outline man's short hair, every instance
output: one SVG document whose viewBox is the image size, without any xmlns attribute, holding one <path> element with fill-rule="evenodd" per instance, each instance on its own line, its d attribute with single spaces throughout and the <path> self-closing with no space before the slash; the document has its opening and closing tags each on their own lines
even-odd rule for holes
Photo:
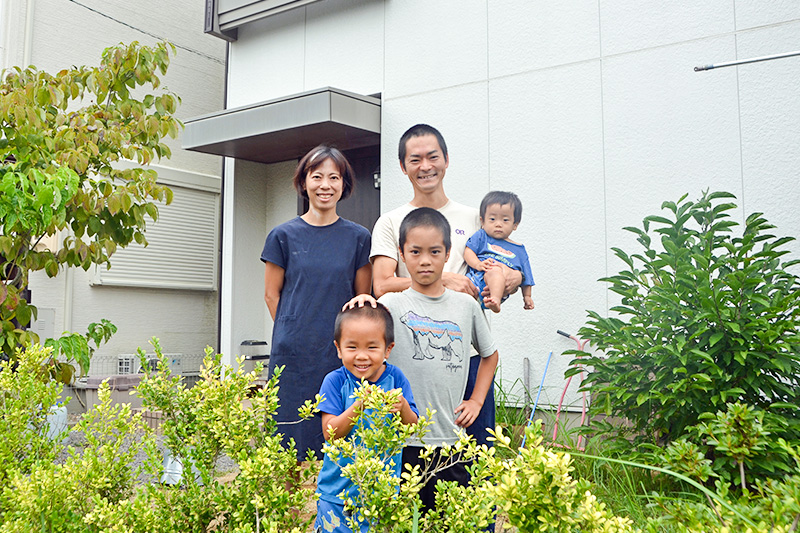
<svg viewBox="0 0 800 533">
<path fill-rule="evenodd" d="M 337 168 L 342 178 L 343 186 L 341 200 L 348 198 L 352 192 L 355 185 L 355 174 L 349 162 L 341 151 L 331 146 L 322 144 L 316 147 L 311 150 L 301 159 L 296 168 L 293 180 L 293 184 L 298 194 L 304 198 L 308 198 L 308 194 L 304 187 L 306 178 L 308 173 L 312 172 L 321 165 L 328 159 L 332 160 L 334 164 Z"/>
<path fill-rule="evenodd" d="M 381 303 L 377 303 L 375 308 L 368 304 L 361 306 L 355 306 L 351 308 L 346 308 L 338 313 L 335 321 L 334 332 L 334 340 L 340 344 L 342 331 L 342 324 L 350 319 L 359 318 L 367 318 L 373 320 L 382 324 L 384 329 L 384 338 L 387 347 L 394 342 L 394 324 L 390 313 L 386 307 Z"/>
<path fill-rule="evenodd" d="M 514 213 L 514 223 L 517 224 L 521 221 L 522 213 L 522 204 L 520 199 L 515 193 L 502 191 L 491 191 L 485 195 L 485 196 L 481 202 L 480 207 L 480 216 L 483 220 L 488 206 L 495 204 L 504 205 L 511 205 Z"/>
<path fill-rule="evenodd" d="M 408 141 L 412 138 L 427 135 L 431 135 L 435 136 L 445 159 L 445 161 L 448 161 L 448 153 L 445 141 L 441 133 L 435 128 L 426 124 L 417 124 L 408 129 L 401 137 L 399 143 L 399 158 L 401 166 L 405 171 L 406 146 Z"/>
<path fill-rule="evenodd" d="M 434 209 L 426 207 L 421 207 L 414 210 L 407 214 L 400 225 L 399 234 L 399 247 L 402 252 L 408 232 L 417 227 L 433 227 L 441 231 L 446 254 L 451 248 L 451 229 L 448 221 L 440 212 Z"/>
</svg>

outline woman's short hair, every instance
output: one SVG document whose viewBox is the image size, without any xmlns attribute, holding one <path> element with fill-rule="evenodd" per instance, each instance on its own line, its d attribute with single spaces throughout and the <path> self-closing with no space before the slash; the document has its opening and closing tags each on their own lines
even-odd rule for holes
<svg viewBox="0 0 800 533">
<path fill-rule="evenodd" d="M 337 168 L 342 178 L 343 183 L 342 200 L 348 198 L 352 192 L 355 186 L 355 174 L 350 164 L 342 152 L 336 148 L 324 144 L 316 147 L 309 151 L 299 162 L 296 168 L 293 180 L 293 184 L 298 194 L 305 198 L 309 198 L 304 186 L 306 178 L 309 172 L 312 172 L 324 162 L 329 159 L 333 161 Z"/>
</svg>

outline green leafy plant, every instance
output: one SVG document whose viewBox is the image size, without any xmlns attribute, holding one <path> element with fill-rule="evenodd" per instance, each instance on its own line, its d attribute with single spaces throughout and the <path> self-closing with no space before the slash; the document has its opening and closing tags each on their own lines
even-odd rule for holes
<svg viewBox="0 0 800 533">
<path fill-rule="evenodd" d="M 65 451 L 60 439 L 47 439 L 45 429 L 48 407 L 54 404 L 62 385 L 55 381 L 41 379 L 41 361 L 51 356 L 51 349 L 32 345 L 19 352 L 15 370 L 10 362 L 0 363 L 0 478 L 0 532 L 44 531 L 59 532 L 262 532 L 301 533 L 311 520 L 302 510 L 313 498 L 313 488 L 307 483 L 318 471 L 315 461 L 306 466 L 297 463 L 293 446 L 283 447 L 274 419 L 277 403 L 279 368 L 265 389 L 252 392 L 251 386 L 261 368 L 246 374 L 221 364 L 221 357 L 207 350 L 201 381 L 190 389 L 169 373 L 167 361 L 156 340 L 155 349 L 159 362 L 157 371 L 149 369 L 138 390 L 147 409 L 163 411 L 163 436 L 156 438 L 138 414 L 133 414 L 128 404 L 113 404 L 107 385 L 100 388 L 101 402 L 70 431 L 75 447 Z M 158 483 L 163 471 L 161 445 L 187 466 L 180 487 Z M 220 472 L 218 459 L 225 455 L 235 463 L 233 472 Z M 314 400 L 302 408 L 307 417 L 317 412 Z"/>
<path fill-rule="evenodd" d="M 702 447 L 683 439 L 673 442 L 660 453 L 662 460 L 672 470 L 703 482 L 716 477 L 714 498 L 706 491 L 708 506 L 687 498 L 679 499 L 667 495 L 654 497 L 654 506 L 660 507 L 663 512 L 659 518 L 649 520 L 651 525 L 680 525 L 682 531 L 755 531 L 788 532 L 796 531 L 800 520 L 800 476 L 796 473 L 800 467 L 800 451 L 782 439 L 773 442 L 771 447 L 781 449 L 793 463 L 793 474 L 777 479 L 757 479 L 748 486 L 745 482 L 745 471 L 743 467 L 746 458 L 762 452 L 767 441 L 756 427 L 759 417 L 747 405 L 730 405 L 726 412 L 718 412 L 710 422 L 700 425 L 708 436 L 709 446 L 735 460 L 734 469 L 739 475 L 730 476 L 712 469 L 710 460 L 704 458 Z M 740 491 L 734 491 L 735 485 L 727 480 L 740 478 Z M 715 466 L 724 468 L 732 463 L 716 461 Z M 756 436 L 748 437 L 745 433 L 755 429 Z"/>
<path fill-rule="evenodd" d="M 612 249 L 628 268 L 603 280 L 621 298 L 610 317 L 590 310 L 588 323 L 579 334 L 605 353 L 582 360 L 590 372 L 582 386 L 594 395 L 590 415 L 609 414 L 629 420 L 636 439 L 662 443 L 677 439 L 705 413 L 713 413 L 727 403 L 739 401 L 758 407 L 780 422 L 780 436 L 793 440 L 800 438 L 800 287 L 797 276 L 788 270 L 796 261 L 786 261 L 783 246 L 793 238 L 772 236 L 772 227 L 760 213 L 749 214 L 739 236 L 731 232 L 738 224 L 728 216 L 736 207 L 729 192 L 705 193 L 698 201 L 663 202 L 666 215 L 646 216 L 641 227 L 624 228 L 635 234 L 643 250 L 632 255 L 618 248 Z M 611 426 L 605 426 L 606 431 L 617 431 Z"/>
<path fill-rule="evenodd" d="M 246 374 L 222 364 L 220 355 L 207 349 L 199 382 L 190 388 L 185 387 L 178 376 L 172 376 L 158 341 L 152 342 L 159 362 L 155 372 L 144 365 L 146 376 L 137 390 L 147 408 L 161 412 L 164 443 L 172 455 L 185 466 L 181 486 L 150 484 L 139 487 L 134 498 L 97 512 L 96 523 L 104 528 L 122 527 L 122 531 L 163 532 L 184 531 L 302 531 L 311 521 L 300 512 L 313 495 L 313 489 L 306 484 L 318 471 L 317 463 L 312 461 L 305 467 L 297 463 L 293 443 L 284 448 L 274 417 L 277 407 L 280 369 L 276 369 L 266 388 L 252 391 L 251 386 L 262 368 Z M 231 481 L 221 480 L 217 462 L 224 454 L 238 465 L 238 472 Z M 305 415 L 313 416 L 318 399 L 304 407 Z M 160 477 L 160 466 L 151 475 Z"/>
<path fill-rule="evenodd" d="M 138 476 L 145 470 L 143 466 L 135 469 L 129 466 L 139 452 L 149 453 L 151 470 L 158 460 L 155 442 L 152 435 L 147 434 L 140 414 L 132 415 L 130 405 L 112 403 L 109 386 L 104 383 L 99 390 L 100 403 L 85 415 L 73 431 L 82 433 L 86 441 L 80 450 L 72 448 L 63 462 L 48 460 L 38 461 L 28 474 L 18 469 L 3 488 L 1 509 L 3 522 L 0 531 L 4 533 L 26 533 L 32 531 L 80 532 L 99 531 L 88 519 L 99 506 L 118 505 L 131 496 Z"/>
<path fill-rule="evenodd" d="M 73 362 L 77 363 L 81 375 L 86 375 L 89 369 L 92 353 L 102 344 L 108 341 L 117 330 L 116 326 L 106 319 L 102 319 L 100 323 L 91 323 L 86 334 L 82 335 L 75 333 L 64 333 L 59 339 L 47 339 L 44 344 L 53 349 L 51 357 L 43 363 L 43 369 L 48 377 L 65 384 L 72 383 L 76 370 Z M 90 346 L 90 341 L 94 343 L 94 347 Z"/>
<path fill-rule="evenodd" d="M 393 416 L 375 416 L 369 425 L 354 426 L 356 438 L 332 440 L 326 447 L 326 453 L 353 459 L 352 463 L 343 468 L 343 473 L 359 487 L 359 498 L 346 501 L 346 507 L 370 523 L 370 531 L 471 533 L 484 529 L 493 521 L 496 510 L 507 515 L 506 527 L 514 527 L 521 532 L 625 532 L 634 530 L 629 519 L 615 516 L 590 492 L 590 482 L 573 478 L 570 454 L 549 450 L 542 446 L 541 420 L 527 428 L 526 447 L 512 448 L 512 441 L 499 426 L 493 432 L 495 447 L 479 446 L 463 432 L 456 444 L 439 448 L 426 447 L 421 456 L 425 461 L 425 468 L 406 466 L 399 485 L 386 466 L 387 457 L 379 454 L 383 442 L 392 442 L 410 432 L 424 435 L 428 417 L 422 417 L 418 425 L 402 426 Z M 457 462 L 467 462 L 472 481 L 465 488 L 453 482 L 436 482 L 436 508 L 420 516 L 419 489 L 439 470 Z M 379 390 L 356 393 L 367 394 L 375 403 L 376 413 L 386 414 L 393 403 L 391 394 Z"/>
<path fill-rule="evenodd" d="M 56 406 L 62 387 L 60 383 L 41 379 L 42 362 L 51 356 L 51 349 L 35 345 L 27 350 L 18 352 L 15 364 L 8 361 L 0 361 L 0 444 L 0 488 L 5 487 L 9 478 L 16 474 L 27 475 L 39 464 L 52 463 L 58 455 L 59 449 L 57 441 L 47 437 L 47 416 L 52 406 Z"/>
<path fill-rule="evenodd" d="M 172 192 L 156 182 L 156 172 L 140 168 L 118 169 L 113 165 L 124 158 L 143 165 L 172 153 L 162 141 L 165 136 L 176 137 L 181 124 L 174 116 L 179 100 L 173 93 L 158 89 L 161 75 L 166 74 L 171 46 L 163 42 L 149 48 L 135 43 L 105 49 L 99 67 L 72 67 L 51 75 L 33 67 L 4 70 L 0 84 L 0 326 L 2 330 L 0 349 L 8 358 L 16 357 L 16 347 L 38 340 L 33 332 L 24 329 L 36 315 L 36 309 L 23 298 L 30 271 L 43 271 L 52 278 L 62 266 L 83 267 L 106 263 L 117 248 L 135 242 L 145 244 L 146 216 L 155 221 L 158 215 L 157 202 L 171 202 Z M 64 237 L 54 251 L 41 246 L 43 239 L 61 232 Z M 77 340 L 61 338 L 60 347 L 69 349 Z"/>
</svg>

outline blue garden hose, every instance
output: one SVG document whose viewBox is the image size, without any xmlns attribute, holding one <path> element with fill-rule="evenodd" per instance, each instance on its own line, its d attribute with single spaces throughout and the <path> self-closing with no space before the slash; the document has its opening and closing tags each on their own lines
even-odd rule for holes
<svg viewBox="0 0 800 533">
<path fill-rule="evenodd" d="M 522 447 L 524 448 L 527 436 L 527 428 L 529 428 L 532 422 L 536 409 L 538 405 L 539 398 L 543 388 L 544 382 L 553 352 L 554 351 L 550 351 L 547 359 L 545 368 L 542 377 L 540 385 L 535 401 L 534 406 L 529 418 L 524 437 L 523 436 Z"/>
</svg>

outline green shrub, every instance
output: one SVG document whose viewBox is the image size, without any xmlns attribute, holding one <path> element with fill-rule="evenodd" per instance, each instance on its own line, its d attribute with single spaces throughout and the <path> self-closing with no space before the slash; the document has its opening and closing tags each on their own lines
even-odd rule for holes
<svg viewBox="0 0 800 533">
<path fill-rule="evenodd" d="M 59 383 L 43 379 L 42 372 L 42 362 L 49 358 L 52 350 L 35 345 L 25 350 L 18 350 L 14 362 L 0 360 L 0 444 L 0 488 L 5 487 L 9 478 L 17 474 L 28 475 L 37 465 L 52 463 L 59 454 L 59 446 L 57 440 L 47 438 L 47 416 L 51 409 L 57 402 L 63 386 Z"/>
<path fill-rule="evenodd" d="M 90 518 L 97 507 L 122 504 L 132 495 L 137 478 L 144 469 L 129 466 L 138 453 L 148 451 L 152 459 L 156 452 L 154 438 L 143 433 L 146 427 L 138 414 L 131 416 L 130 404 L 112 404 L 109 386 L 104 383 L 99 390 L 100 403 L 83 417 L 82 421 L 72 430 L 84 433 L 86 443 L 82 450 L 71 449 L 65 462 L 55 462 L 49 458 L 39 461 L 28 474 L 17 470 L 4 486 L 2 493 L 2 533 L 27 533 L 31 531 L 72 532 L 99 531 Z M 157 458 L 150 464 L 156 464 Z"/>
<path fill-rule="evenodd" d="M 781 248 L 793 238 L 777 238 L 769 232 L 773 228 L 759 212 L 748 216 L 740 236 L 731 233 L 736 224 L 727 214 L 736 207 L 729 192 L 705 193 L 696 203 L 685 199 L 661 205 L 667 216 L 646 216 L 641 227 L 624 228 L 635 234 L 643 250 L 632 255 L 616 247 L 612 249 L 628 268 L 603 280 L 622 298 L 609 317 L 590 310 L 588 323 L 579 334 L 605 353 L 582 360 L 590 372 L 582 386 L 593 394 L 592 415 L 607 414 L 629 419 L 637 439 L 661 443 L 672 441 L 700 422 L 702 414 L 720 410 L 728 403 L 740 401 L 762 409 L 773 422 L 777 436 L 792 441 L 800 439 L 800 331 L 800 285 L 797 277 L 787 269 L 796 261 L 785 261 L 786 250 Z"/>
<path fill-rule="evenodd" d="M 299 511 L 313 498 L 313 489 L 303 486 L 319 469 L 314 461 L 307 469 L 297 463 L 293 443 L 282 447 L 274 417 L 277 407 L 279 369 L 264 389 L 252 391 L 251 385 L 260 368 L 250 373 L 235 371 L 221 363 L 221 356 L 207 349 L 199 383 L 187 389 L 177 377 L 170 375 L 158 341 L 154 340 L 154 348 L 159 360 L 157 372 L 146 370 L 146 378 L 138 388 L 145 407 L 161 411 L 164 440 L 173 457 L 185 464 L 182 486 L 148 484 L 137 487 L 135 498 L 107 507 L 93 517 L 98 526 L 111 530 L 143 532 L 209 531 L 227 532 L 304 530 L 311 521 Z M 232 481 L 220 481 L 216 462 L 225 454 L 239 466 L 239 472 Z M 305 416 L 313 415 L 313 407 L 309 401 L 305 409 Z M 193 476 L 191 464 L 198 474 Z"/>
</svg>

